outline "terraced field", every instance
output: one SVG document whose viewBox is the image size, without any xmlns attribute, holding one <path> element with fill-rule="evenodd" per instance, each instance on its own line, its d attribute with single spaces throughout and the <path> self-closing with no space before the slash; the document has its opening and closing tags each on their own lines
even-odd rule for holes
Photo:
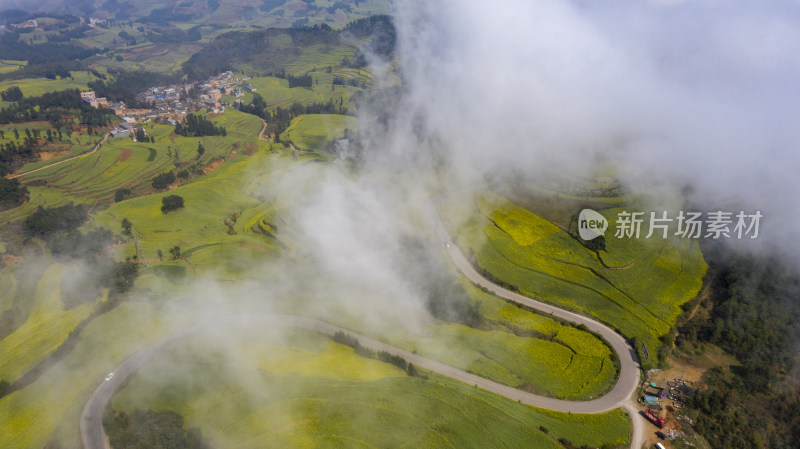
<svg viewBox="0 0 800 449">
<path fill-rule="evenodd" d="M 560 447 L 555 441 L 562 437 L 576 445 L 625 444 L 630 424 L 620 411 L 597 415 L 569 415 L 534 409 L 433 374 L 428 380 L 408 377 L 405 372 L 385 363 L 363 359 L 350 348 L 329 341 L 322 336 L 295 330 L 288 336 L 243 333 L 242 344 L 220 352 L 214 348 L 212 336 L 177 343 L 137 373 L 127 386 L 114 396 L 114 409 L 131 411 L 135 408 L 172 409 L 185 415 L 189 426 L 200 426 L 214 447 L 338 447 L 342 445 L 372 447 Z M 230 357 L 246 362 L 234 366 L 224 363 Z M 257 386 L 255 395 L 243 388 L 247 384 Z M 190 372 L 195 381 L 187 384 L 184 380 Z M 205 367 L 198 376 L 197 366 Z"/>
<path fill-rule="evenodd" d="M 113 55 L 107 56 L 100 54 L 89 58 L 85 61 L 93 67 L 103 68 L 107 72 L 109 68 L 120 69 L 127 71 L 146 71 L 166 73 L 174 72 L 180 69 L 182 64 L 202 47 L 195 43 L 185 44 L 154 44 L 146 42 L 135 46 L 119 48 Z M 109 37 L 116 38 L 116 33 L 109 33 L 107 31 L 102 34 L 81 39 L 91 45 L 100 45 L 104 42 L 108 42 Z M 138 35 L 135 29 L 125 26 L 124 31 L 134 36 Z M 145 37 L 138 37 L 137 41 L 143 41 Z M 122 57 L 121 61 L 117 60 L 116 56 Z"/>
<path fill-rule="evenodd" d="M 129 138 L 109 139 L 96 153 L 24 176 L 22 180 L 29 183 L 47 181 L 48 188 L 53 188 L 70 197 L 80 198 L 81 202 L 110 201 L 117 189 L 140 187 L 147 190 L 150 180 L 156 175 L 165 171 L 188 165 L 196 159 L 198 145 L 202 143 L 206 150 L 203 158 L 207 161 L 212 159 L 229 157 L 234 151 L 254 151 L 258 146 L 256 138 L 261 123 L 258 118 L 232 110 L 214 120 L 228 129 L 228 137 L 217 136 L 198 138 L 175 137 L 172 133 L 173 127 L 166 125 L 150 125 L 146 131 L 156 139 L 155 143 L 143 142 L 134 142 Z"/>
<path fill-rule="evenodd" d="M 659 345 L 658 338 L 667 333 L 681 311 L 680 306 L 694 297 L 700 289 L 706 265 L 695 241 L 675 239 L 615 239 L 612 231 L 606 239 L 607 251 L 598 254 L 588 250 L 557 226 L 495 195 L 486 193 L 476 198 L 474 215 L 457 230 L 460 245 L 473 254 L 479 266 L 494 277 L 518 288 L 521 293 L 596 317 L 620 329 L 625 336 L 638 338 L 646 343 L 651 356 L 649 363 L 655 363 L 655 350 Z M 616 208 L 602 211 L 610 221 L 610 230 L 615 228 Z"/>
<path fill-rule="evenodd" d="M 0 125 L 0 144 L 8 144 L 13 142 L 16 146 L 22 144 L 26 137 L 26 130 L 33 132 L 38 130 L 40 134 L 39 160 L 25 164 L 15 173 L 23 173 L 34 169 L 90 151 L 102 137 L 98 135 L 90 135 L 74 133 L 70 135 L 63 135 L 60 142 L 57 137 L 57 130 L 45 122 L 29 122 L 20 124 L 8 124 Z M 56 133 L 52 142 L 46 142 L 47 130 Z M 15 129 L 17 133 L 15 138 Z"/>
</svg>

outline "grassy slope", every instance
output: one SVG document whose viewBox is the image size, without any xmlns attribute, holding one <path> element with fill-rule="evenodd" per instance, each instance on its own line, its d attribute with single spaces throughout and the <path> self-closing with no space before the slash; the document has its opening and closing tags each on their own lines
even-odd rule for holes
<svg viewBox="0 0 800 449">
<path fill-rule="evenodd" d="M 658 337 L 668 332 L 680 312 L 680 306 L 696 295 L 701 285 L 706 266 L 696 243 L 673 238 L 629 241 L 613 238 L 615 208 L 603 212 L 610 221 L 606 253 L 601 251 L 600 256 L 586 249 L 559 227 L 494 195 L 485 194 L 476 200 L 476 214 L 457 231 L 460 245 L 475 253 L 479 265 L 507 283 L 517 286 L 522 293 L 594 316 L 617 327 L 627 336 L 643 339 L 654 354 Z"/>
<path fill-rule="evenodd" d="M 28 163 L 19 169 L 17 173 L 29 171 L 45 165 L 65 159 L 91 150 L 96 142 L 101 139 L 101 135 L 89 135 L 74 133 L 70 135 L 63 135 L 60 143 L 55 135 L 53 142 L 45 142 L 47 130 L 58 131 L 47 123 L 39 122 L 30 122 L 25 123 L 0 125 L 0 129 L 3 133 L 0 139 L 0 144 L 8 144 L 12 142 L 18 145 L 22 143 L 26 137 L 25 130 L 28 129 L 32 131 L 37 129 L 41 132 L 40 139 L 44 144 L 41 148 L 42 159 L 37 161 Z M 14 129 L 18 131 L 19 139 L 14 137 Z"/>
<path fill-rule="evenodd" d="M 469 447 L 560 447 L 552 440 L 563 437 L 579 444 L 625 443 L 629 430 L 627 419 L 618 411 L 600 415 L 571 416 L 534 409 L 435 375 L 428 380 L 410 378 L 393 366 L 359 357 L 352 350 L 315 335 L 293 332 L 290 347 L 249 335 L 223 359 L 206 350 L 213 342 L 200 339 L 182 345 L 143 369 L 129 385 L 114 397 L 113 407 L 130 411 L 134 408 L 174 409 L 186 415 L 188 426 L 200 426 L 215 447 Z M 224 362 L 229 357 L 246 362 L 231 366 Z M 550 430 L 547 435 L 540 430 L 539 425 Z M 249 391 L 242 385 L 251 385 L 255 391 Z M 204 367 L 201 374 L 196 368 L 199 364 Z"/>
<path fill-rule="evenodd" d="M 19 66 L 23 66 L 27 65 L 27 61 L 2 60 L 0 60 L 0 74 L 5 73 L 11 72 L 15 71 L 21 67 Z"/>
<path fill-rule="evenodd" d="M 309 150 L 314 150 L 319 149 L 326 144 L 332 141 L 336 137 L 342 137 L 345 129 L 354 129 L 358 121 L 353 117 L 334 114 L 309 114 L 307 115 L 302 115 L 292 120 L 291 124 L 287 129 L 280 137 L 282 141 L 290 141 L 296 145 L 298 149 Z"/>
<path fill-rule="evenodd" d="M 75 350 L 49 370 L 35 382 L 24 389 L 13 393 L 0 399 L 0 448 L 40 448 L 57 433 L 64 444 L 81 445 L 76 431 L 81 409 L 93 391 L 102 381 L 107 371 L 122 361 L 125 356 L 159 338 L 163 335 L 163 314 L 155 310 L 152 305 L 140 302 L 124 304 L 94 320 L 85 328 Z"/>
<path fill-rule="evenodd" d="M 76 71 L 72 73 L 73 79 L 67 78 L 66 79 L 52 80 L 44 78 L 30 78 L 15 80 L 6 80 L 0 81 L 0 91 L 5 90 L 13 86 L 18 86 L 22 92 L 24 96 L 38 96 L 44 93 L 68 89 L 86 89 L 87 83 L 96 79 L 90 72 Z"/>
<path fill-rule="evenodd" d="M 38 284 L 32 309 L 25 323 L 0 341 L 0 360 L 4 360 L 0 368 L 0 379 L 13 382 L 60 346 L 66 339 L 71 331 L 84 319 L 90 315 L 97 304 L 106 298 L 87 302 L 71 309 L 65 309 L 60 296 L 60 283 L 63 277 L 71 275 L 70 267 L 59 264 L 53 264 L 45 272 Z"/>
<path fill-rule="evenodd" d="M 288 80 L 272 77 L 258 77 L 245 81 L 257 89 L 256 93 L 261 95 L 269 108 L 281 107 L 286 108 L 295 102 L 306 105 L 313 103 L 325 103 L 331 100 L 337 102 L 342 101 L 347 105 L 351 96 L 363 89 L 350 86 L 331 86 L 331 75 L 323 72 L 316 72 L 311 75 L 320 82 L 311 88 L 300 87 L 288 88 Z M 245 95 L 239 99 L 248 104 L 253 98 L 253 94 L 245 89 Z M 229 96 L 223 98 L 232 103 L 236 98 Z M 368 74 L 363 75 L 368 79 Z"/>
</svg>

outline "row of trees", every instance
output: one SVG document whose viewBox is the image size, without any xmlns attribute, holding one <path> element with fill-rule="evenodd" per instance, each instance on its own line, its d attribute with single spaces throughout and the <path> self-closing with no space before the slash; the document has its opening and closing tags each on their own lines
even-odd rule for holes
<svg viewBox="0 0 800 449">
<path fill-rule="evenodd" d="M 174 133 L 183 136 L 203 137 L 201 136 L 215 136 L 217 135 L 226 136 L 227 132 L 225 128 L 221 126 L 214 126 L 214 123 L 202 115 L 188 114 L 185 118 L 183 123 L 176 124 Z"/>
<path fill-rule="evenodd" d="M 40 129 L 34 129 L 32 130 L 26 127 L 23 131 L 27 138 L 39 139 L 42 135 Z M 47 139 L 52 142 L 57 134 L 59 140 L 63 139 L 61 131 L 54 131 L 50 129 L 47 129 L 46 134 Z M 12 132 L 13 132 L 14 138 L 18 140 L 20 139 L 20 134 L 18 128 L 14 128 Z M 4 130 L 0 130 L 0 140 L 5 139 L 6 135 Z"/>
<path fill-rule="evenodd" d="M 156 175 L 152 180 L 152 187 L 157 190 L 163 190 L 165 189 L 176 180 L 175 174 L 171 171 L 169 171 Z"/>
<path fill-rule="evenodd" d="M 363 357 L 375 359 L 392 364 L 405 371 L 409 376 L 423 377 L 417 370 L 415 366 L 404 359 L 403 357 L 389 353 L 385 351 L 381 351 L 375 352 L 361 345 L 357 338 L 342 331 L 337 331 L 330 337 L 333 341 L 353 348 L 357 354 Z"/>
<path fill-rule="evenodd" d="M 0 124 L 15 123 L 21 123 L 33 121 L 48 121 L 56 128 L 62 128 L 71 124 L 77 115 L 80 124 L 92 127 L 103 127 L 109 124 L 113 111 L 102 108 L 94 108 L 85 104 L 82 100 L 78 89 L 70 89 L 61 91 L 46 93 L 37 97 L 28 97 L 18 100 L 14 105 L 0 110 Z"/>
<path fill-rule="evenodd" d="M 288 75 L 284 77 L 288 82 L 290 88 L 297 87 L 306 87 L 311 88 L 313 84 L 313 80 L 310 74 L 306 74 L 298 76 Z"/>
</svg>

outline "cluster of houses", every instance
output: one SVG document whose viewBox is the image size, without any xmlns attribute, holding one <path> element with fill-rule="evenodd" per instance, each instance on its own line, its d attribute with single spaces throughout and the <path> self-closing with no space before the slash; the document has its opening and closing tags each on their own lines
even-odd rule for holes
<svg viewBox="0 0 800 449">
<path fill-rule="evenodd" d="M 114 137 L 131 137 L 135 135 L 134 124 L 138 123 L 155 122 L 169 124 L 173 126 L 182 121 L 187 114 L 201 110 L 206 110 L 214 114 L 224 113 L 228 104 L 222 101 L 222 95 L 228 95 L 234 97 L 244 97 L 244 89 L 257 90 L 245 82 L 248 78 L 235 77 L 231 71 L 226 71 L 203 82 L 153 87 L 136 96 L 139 103 L 153 105 L 149 108 L 135 109 L 127 107 L 123 102 L 113 103 L 108 102 L 106 98 L 96 97 L 94 91 L 81 92 L 81 98 L 87 104 L 96 108 L 102 107 L 111 109 L 123 122 L 110 133 Z"/>
</svg>

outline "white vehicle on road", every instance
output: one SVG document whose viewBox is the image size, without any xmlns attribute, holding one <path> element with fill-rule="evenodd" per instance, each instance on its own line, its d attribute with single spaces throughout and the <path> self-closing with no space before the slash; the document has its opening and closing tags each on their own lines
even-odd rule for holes
<svg viewBox="0 0 800 449">
<path fill-rule="evenodd" d="M 105 381 L 107 382 L 111 380 L 114 376 L 116 374 L 112 371 L 106 376 Z"/>
</svg>

